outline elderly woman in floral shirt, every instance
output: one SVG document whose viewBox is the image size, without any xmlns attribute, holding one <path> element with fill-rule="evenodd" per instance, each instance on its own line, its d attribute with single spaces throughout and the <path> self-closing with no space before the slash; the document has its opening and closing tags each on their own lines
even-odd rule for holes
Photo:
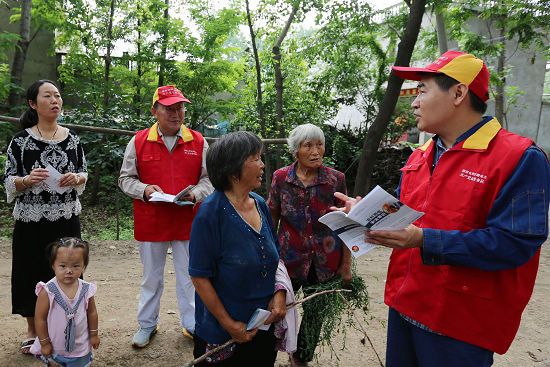
<svg viewBox="0 0 550 367">
<path fill-rule="evenodd" d="M 346 192 L 345 175 L 338 171 L 324 166 L 322 162 L 325 149 L 325 139 L 322 130 L 313 124 L 298 125 L 288 136 L 289 149 L 297 161 L 274 172 L 268 203 L 278 235 L 281 246 L 281 257 L 284 261 L 296 292 L 302 287 L 326 281 L 336 276 L 341 276 L 344 283 L 351 281 L 351 256 L 349 250 L 330 229 L 317 220 L 329 211 L 331 206 L 340 207 L 345 205 L 333 196 L 336 191 Z M 298 349 L 291 357 L 292 366 L 304 366 L 312 360 L 323 322 L 323 316 L 303 303 L 304 312 L 298 337 Z"/>
</svg>

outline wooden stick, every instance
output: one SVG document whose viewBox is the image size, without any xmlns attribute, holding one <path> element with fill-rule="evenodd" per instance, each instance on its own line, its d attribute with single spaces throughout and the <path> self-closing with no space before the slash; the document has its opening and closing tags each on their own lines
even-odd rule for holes
<svg viewBox="0 0 550 367">
<path fill-rule="evenodd" d="M 374 347 L 372 342 L 363 327 L 362 324 L 357 318 L 352 307 L 346 299 L 339 292 L 339 295 L 347 306 L 348 306 L 353 316 L 357 323 L 360 327 L 364 335 L 368 341 L 372 348 L 376 356 L 377 357 L 381 367 L 385 367 L 380 358 L 375 348 Z"/>
<path fill-rule="evenodd" d="M 189 362 L 181 367 L 191 367 L 199 363 L 211 355 L 221 350 L 226 347 L 235 342 L 232 338 L 230 340 L 219 346 L 211 350 L 199 357 Z M 327 290 L 315 293 L 300 300 L 292 303 L 286 306 L 287 310 L 297 306 L 299 304 L 321 295 L 331 293 L 338 293 L 341 297 L 345 299 L 341 294 L 343 292 L 352 292 L 351 290 L 345 289 L 341 289 L 339 290 Z"/>
</svg>

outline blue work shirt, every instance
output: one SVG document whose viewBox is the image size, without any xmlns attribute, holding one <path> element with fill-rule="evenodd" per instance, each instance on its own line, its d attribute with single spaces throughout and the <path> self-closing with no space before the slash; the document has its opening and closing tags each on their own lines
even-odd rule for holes
<svg viewBox="0 0 550 367">
<path fill-rule="evenodd" d="M 537 252 L 548 236 L 548 215 L 550 184 L 550 166 L 544 153 L 537 146 L 533 145 L 525 151 L 513 172 L 499 192 L 487 217 L 487 228 L 475 229 L 465 233 L 456 230 L 448 231 L 435 229 L 423 228 L 423 245 L 421 253 L 424 265 L 444 265 L 467 266 L 489 271 L 509 269 L 523 265 Z M 488 116 L 457 139 L 453 146 L 467 139 L 492 118 Z M 441 155 L 445 154 L 445 149 L 440 143 L 437 134 L 434 138 L 435 148 L 433 169 L 437 169 L 437 163 Z M 400 184 L 396 192 L 399 196 Z"/>
<path fill-rule="evenodd" d="M 264 200 L 258 195 L 251 192 L 250 196 L 255 200 L 262 220 L 261 228 L 259 232 L 244 221 L 223 192 L 216 190 L 203 201 L 193 221 L 190 239 L 190 253 L 189 274 L 194 277 L 209 279 L 227 312 L 234 320 L 246 323 L 257 308 L 266 309 L 274 293 L 275 274 L 278 266 L 280 248 L 270 212 Z M 208 343 L 221 344 L 232 338 L 206 307 L 197 293 L 195 293 L 195 316 L 196 322 L 195 333 Z"/>
</svg>

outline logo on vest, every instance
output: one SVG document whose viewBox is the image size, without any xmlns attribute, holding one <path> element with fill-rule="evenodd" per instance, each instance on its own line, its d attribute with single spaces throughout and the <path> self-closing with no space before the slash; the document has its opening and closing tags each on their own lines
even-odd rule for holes
<svg viewBox="0 0 550 367">
<path fill-rule="evenodd" d="M 197 151 L 189 149 L 184 149 L 184 154 L 189 155 L 198 156 L 198 155 Z"/>
<path fill-rule="evenodd" d="M 487 179 L 487 176 L 479 173 L 474 172 L 464 169 L 463 168 L 459 176 L 468 180 L 479 183 L 484 184 Z"/>
</svg>

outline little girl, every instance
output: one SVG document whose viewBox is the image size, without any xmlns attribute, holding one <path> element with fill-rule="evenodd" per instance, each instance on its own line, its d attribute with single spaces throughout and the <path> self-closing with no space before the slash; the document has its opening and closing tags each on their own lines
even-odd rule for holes
<svg viewBox="0 0 550 367">
<path fill-rule="evenodd" d="M 93 358 L 92 348 L 97 349 L 100 343 L 100 339 L 98 335 L 98 317 L 93 295 L 97 292 L 97 286 L 95 282 L 89 283 L 79 278 L 88 265 L 89 247 L 87 242 L 76 238 L 62 238 L 49 245 L 47 249 L 47 256 L 56 276 L 46 283 L 40 282 L 36 285 L 36 293 L 38 297 L 35 312 L 35 324 L 37 336 L 30 352 L 46 362 L 50 366 L 82 367 L 89 366 Z"/>
</svg>

